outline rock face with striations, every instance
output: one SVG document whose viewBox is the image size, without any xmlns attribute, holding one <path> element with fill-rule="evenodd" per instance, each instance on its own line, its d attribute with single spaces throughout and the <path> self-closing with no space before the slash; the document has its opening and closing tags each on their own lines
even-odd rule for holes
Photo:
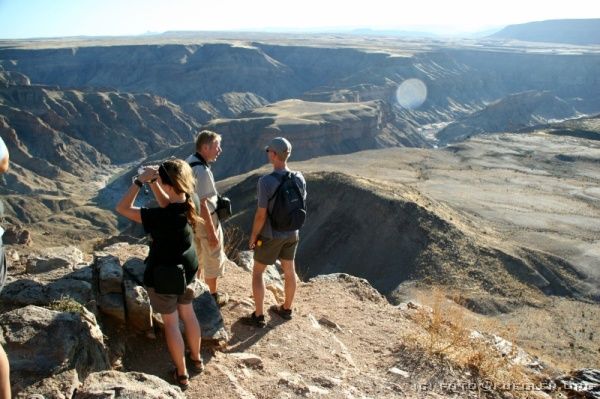
<svg viewBox="0 0 600 399">
<path fill-rule="evenodd" d="M 18 59 L 18 71 L 31 77 L 32 81 L 69 87 L 110 87 L 123 91 L 153 93 L 184 106 L 190 114 L 193 108 L 202 109 L 205 105 L 202 101 L 212 101 L 226 93 L 256 93 L 259 97 L 272 101 L 286 96 L 291 92 L 299 92 L 300 80 L 290 68 L 266 54 L 261 48 L 249 45 L 206 44 L 202 45 L 158 45 L 112 46 L 52 49 L 45 49 L 33 52 L 26 50 L 15 49 L 0 51 L 0 66 L 3 60 Z M 5 69 L 14 68 L 6 60 Z M 232 113 L 241 103 L 237 101 Z M 222 98 L 226 104 L 228 98 Z"/>
<path fill-rule="evenodd" d="M 551 119 L 564 119 L 576 116 L 577 112 L 572 105 L 548 92 L 530 91 L 511 95 L 501 99 L 489 105 L 485 108 L 447 126 L 437 134 L 438 139 L 443 143 L 462 140 L 471 135 L 502 132 L 513 132 L 523 128 L 546 123 Z"/>
<path fill-rule="evenodd" d="M 14 84 L 0 88 L 0 129 L 11 150 L 11 160 L 45 177 L 55 177 L 57 168 L 79 176 L 110 161 L 115 163 L 128 162 L 170 146 L 191 140 L 199 125 L 194 118 L 182 112 L 178 106 L 158 96 L 146 94 L 131 94 L 113 91 L 83 89 L 79 90 L 62 90 L 56 87 Z"/>
<path fill-rule="evenodd" d="M 293 160 L 298 161 L 324 155 L 352 153 L 361 150 L 394 146 L 426 146 L 425 140 L 408 126 L 406 131 L 397 128 L 391 122 L 393 117 L 387 105 L 381 101 L 374 101 L 354 103 L 325 103 L 296 100 L 285 100 L 245 113 L 234 119 L 215 119 L 205 127 L 222 134 L 224 151 L 219 162 L 214 165 L 215 177 L 221 178 L 243 173 L 262 165 L 266 162 L 264 147 L 274 136 L 285 136 L 293 143 Z"/>
</svg>

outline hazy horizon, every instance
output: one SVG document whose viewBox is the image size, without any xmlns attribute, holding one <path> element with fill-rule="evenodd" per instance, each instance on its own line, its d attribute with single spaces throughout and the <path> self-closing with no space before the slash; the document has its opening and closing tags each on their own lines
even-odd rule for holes
<svg viewBox="0 0 600 399">
<path fill-rule="evenodd" d="M 78 36 L 132 36 L 173 31 L 221 31 L 307 33 L 328 32 L 350 32 L 356 30 L 421 32 L 440 35 L 472 34 L 485 31 L 498 30 L 508 25 L 555 19 L 587 19 L 600 18 L 600 5 L 578 0 L 574 0 L 566 4 L 549 4 L 541 1 L 525 2 L 514 0 L 495 2 L 460 0 L 445 2 L 426 0 L 413 3 L 395 4 L 380 0 L 371 0 L 368 5 L 352 4 L 336 0 L 325 1 L 307 0 L 299 6 L 271 0 L 258 0 L 252 3 L 233 0 L 204 4 L 191 0 L 181 0 L 169 2 L 162 0 L 133 0 L 126 2 L 111 0 L 100 2 L 89 0 L 74 1 L 64 0 L 49 1 L 41 0 L 0 0 L 0 39 L 48 38 Z"/>
</svg>

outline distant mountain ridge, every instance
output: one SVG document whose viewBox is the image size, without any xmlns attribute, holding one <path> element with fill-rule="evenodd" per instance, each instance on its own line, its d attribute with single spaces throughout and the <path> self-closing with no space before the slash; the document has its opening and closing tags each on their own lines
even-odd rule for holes
<svg viewBox="0 0 600 399">
<path fill-rule="evenodd" d="M 483 109 L 450 124 L 437 134 L 438 139 L 443 143 L 463 140 L 469 136 L 480 134 L 515 131 L 530 126 L 547 123 L 554 119 L 565 119 L 577 116 L 577 112 L 574 107 L 562 99 L 555 96 L 549 91 L 528 91 L 520 93 L 515 93 L 490 104 Z"/>
<path fill-rule="evenodd" d="M 525 41 L 538 42 L 559 43 L 581 45 L 589 45 L 600 44 L 600 18 L 595 19 L 566 19 L 541 21 L 507 26 L 499 32 L 489 36 L 490 38 L 505 39 L 513 39 Z"/>
</svg>

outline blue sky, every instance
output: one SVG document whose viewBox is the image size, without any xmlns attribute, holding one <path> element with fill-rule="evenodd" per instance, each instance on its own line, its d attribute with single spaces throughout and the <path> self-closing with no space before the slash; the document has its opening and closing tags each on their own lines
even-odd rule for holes
<svg viewBox="0 0 600 399">
<path fill-rule="evenodd" d="M 328 0 L 212 0 L 208 1 L 174 0 L 0 0 L 0 38 L 57 37 L 61 36 L 130 35 L 173 30 L 308 30 L 338 28 L 343 29 L 358 28 L 416 30 L 446 33 L 473 32 L 518 23 L 550 19 L 573 18 L 600 18 L 600 1 L 586 0 L 553 1 L 501 0 L 488 1 L 484 0 L 417 0 L 409 1 L 387 0 Z"/>
</svg>

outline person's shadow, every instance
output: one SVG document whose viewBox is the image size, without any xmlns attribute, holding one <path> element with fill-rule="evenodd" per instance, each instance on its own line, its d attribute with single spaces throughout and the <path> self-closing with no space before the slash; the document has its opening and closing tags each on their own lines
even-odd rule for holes
<svg viewBox="0 0 600 399">
<path fill-rule="evenodd" d="M 244 352 L 269 333 L 278 326 L 288 321 L 283 319 L 269 309 L 268 314 L 269 318 L 266 327 L 260 328 L 244 324 L 240 318 L 231 325 L 231 337 L 228 343 L 227 348 L 224 352 L 229 353 L 240 352 Z"/>
</svg>

